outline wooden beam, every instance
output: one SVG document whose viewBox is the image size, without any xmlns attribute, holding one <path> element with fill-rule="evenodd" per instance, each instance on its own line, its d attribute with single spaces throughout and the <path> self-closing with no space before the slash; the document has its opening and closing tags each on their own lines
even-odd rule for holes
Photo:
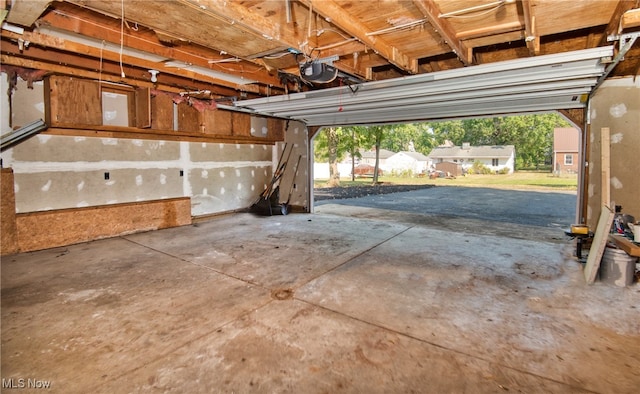
<svg viewBox="0 0 640 394">
<path fill-rule="evenodd" d="M 640 26 L 640 8 L 637 9 L 629 10 L 622 15 L 621 26 L 623 30 L 628 28 Z"/>
<path fill-rule="evenodd" d="M 411 58 L 398 49 L 379 37 L 366 35 L 370 32 L 366 26 L 356 19 L 350 16 L 349 13 L 332 0 L 310 1 L 312 0 L 301 0 L 302 3 L 326 19 L 331 20 L 331 23 L 359 40 L 378 54 L 386 59 L 392 64 L 404 71 L 414 74 L 418 72 L 418 64 L 417 59 Z"/>
<path fill-rule="evenodd" d="M 123 37 L 123 44 L 127 47 L 171 59 L 219 71 L 236 76 L 245 76 L 250 75 L 252 79 L 264 84 L 281 87 L 281 83 L 279 79 L 265 71 L 262 65 L 243 60 L 239 62 L 224 63 L 216 64 L 208 61 L 216 62 L 231 56 L 221 56 L 218 52 L 214 52 L 186 43 L 177 47 L 168 47 L 162 43 L 154 33 L 140 29 L 136 32 L 126 28 L 122 33 Z M 43 26 L 62 30 L 78 34 L 98 40 L 114 43 L 119 45 L 121 32 L 119 22 L 115 20 L 98 20 L 79 9 L 73 11 L 63 8 L 46 14 L 41 20 Z"/>
<path fill-rule="evenodd" d="M 273 19 L 264 18 L 256 13 L 251 11 L 239 2 L 233 1 L 207 0 L 175 0 L 193 8 L 200 13 L 219 18 L 220 17 L 226 18 L 226 22 L 231 23 L 249 32 L 253 32 L 270 40 L 280 41 L 283 33 L 281 24 L 273 22 Z"/>
<path fill-rule="evenodd" d="M 608 234 L 614 219 L 614 212 L 606 205 L 602 205 L 601 209 L 600 216 L 588 256 L 587 262 L 584 269 L 583 273 L 587 284 L 593 284 L 596 279 L 598 271 L 604 252 L 608 238 Z"/>
<path fill-rule="evenodd" d="M 186 90 L 192 90 L 207 89 L 212 91 L 214 95 L 221 96 L 231 96 L 237 94 L 237 91 L 224 87 L 216 87 L 206 83 L 202 82 L 197 83 L 193 81 L 188 85 L 184 84 L 180 86 L 176 83 L 153 83 L 129 77 L 135 73 L 126 67 L 125 69 L 127 77 L 123 78 L 115 71 L 120 69 L 115 66 L 111 65 L 112 72 L 102 72 L 80 68 L 66 64 L 61 64 L 55 60 L 39 60 L 17 57 L 7 53 L 3 53 L 0 57 L 0 62 L 3 64 L 32 69 L 91 79 L 142 87 L 151 88 L 174 93 L 179 93 Z M 3 41 L 3 50 L 7 47 Z M 261 95 L 267 95 L 264 91 Z"/>
<path fill-rule="evenodd" d="M 524 16 L 525 26 L 525 39 L 526 45 L 531 55 L 540 55 L 540 37 L 537 33 L 536 22 L 536 17 L 533 12 L 533 9 L 531 5 L 530 0 L 520 0 L 522 7 Z"/>
<path fill-rule="evenodd" d="M 72 53 L 72 54 L 81 53 L 103 61 L 119 62 L 120 58 L 120 54 L 115 52 L 109 51 L 47 35 L 36 33 L 25 32 L 21 35 L 3 30 L 2 37 L 12 39 L 16 39 L 20 38 L 31 43 L 30 45 L 40 46 L 46 48 L 53 48 Z M 239 91 L 245 91 L 255 93 L 259 93 L 259 87 L 256 85 L 241 85 L 197 73 L 192 71 L 175 68 L 165 67 L 154 61 L 147 60 L 127 55 L 122 55 L 123 64 L 127 66 L 140 67 L 144 69 L 157 69 L 161 71 L 161 75 L 166 74 L 178 76 L 192 80 L 198 80 L 230 88 Z M 38 50 L 35 48 L 26 48 L 26 52 L 34 52 Z M 91 68 L 99 67 L 99 63 L 94 60 Z M 146 74 L 145 77 L 137 77 L 136 80 L 145 80 Z M 150 74 L 147 74 L 150 80 Z M 86 64 L 83 68 L 87 68 Z"/>
<path fill-rule="evenodd" d="M 469 30 L 461 31 L 456 34 L 456 38 L 460 40 L 465 40 L 484 37 L 498 34 L 502 34 L 511 32 L 516 31 L 523 30 L 523 24 L 519 21 L 514 22 L 509 22 L 497 25 L 487 26 L 480 28 Z"/>
<path fill-rule="evenodd" d="M 441 12 L 434 0 L 414 0 L 414 3 L 440 36 L 444 39 L 447 44 L 458 57 L 464 65 L 469 65 L 473 63 L 473 52 L 472 48 L 467 47 L 465 43 L 458 39 L 456 34 L 451 24 L 446 20 L 439 18 Z"/>
<path fill-rule="evenodd" d="M 606 28 L 603 36 L 600 42 L 599 46 L 603 46 L 609 44 L 607 39 L 609 35 L 614 35 L 620 33 L 622 15 L 626 12 L 638 6 L 638 0 L 619 0 L 615 10 L 612 15 L 610 20 Z"/>
<path fill-rule="evenodd" d="M 51 2 L 51 0 L 12 0 L 10 10 L 6 20 L 9 23 L 27 27 L 31 27 L 47 8 Z"/>
<path fill-rule="evenodd" d="M 561 114 L 572 122 L 573 122 L 575 126 L 582 130 L 584 128 L 585 120 L 585 116 L 586 108 L 578 108 L 576 109 L 569 109 L 557 110 Z"/>
<path fill-rule="evenodd" d="M 604 126 L 601 130 L 601 205 L 611 207 L 610 176 L 610 129 Z"/>
</svg>

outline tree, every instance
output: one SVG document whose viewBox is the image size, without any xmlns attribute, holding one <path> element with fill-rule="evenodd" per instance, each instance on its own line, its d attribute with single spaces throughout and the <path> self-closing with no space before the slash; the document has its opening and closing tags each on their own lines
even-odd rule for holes
<svg viewBox="0 0 640 394">
<path fill-rule="evenodd" d="M 372 182 L 374 185 L 378 183 L 379 161 L 379 156 L 381 145 L 386 133 L 390 131 L 393 127 L 393 125 L 379 125 L 368 127 L 369 134 L 369 140 L 374 146 L 376 154 L 375 164 L 374 169 L 373 178 Z"/>
<path fill-rule="evenodd" d="M 568 127 L 569 123 L 556 113 L 546 113 L 529 115 L 470 119 L 432 123 L 429 125 L 433 130 L 433 142 L 440 145 L 446 140 L 452 141 L 456 146 L 466 142 L 476 146 L 481 145 L 514 145 L 516 152 L 516 169 L 531 167 L 538 168 L 550 159 L 552 153 L 553 131 L 554 127 Z"/>
<path fill-rule="evenodd" d="M 331 187 L 339 186 L 340 182 L 340 176 L 337 165 L 339 156 L 339 133 L 337 128 L 331 127 L 326 131 L 327 137 L 328 156 L 329 162 L 329 172 L 330 176 L 327 184 Z"/>
<path fill-rule="evenodd" d="M 351 180 L 355 182 L 355 164 L 356 158 L 361 158 L 361 148 L 367 144 L 367 131 L 366 127 L 360 127 L 354 126 L 344 128 L 344 143 L 346 151 L 350 155 L 351 159 Z"/>
</svg>

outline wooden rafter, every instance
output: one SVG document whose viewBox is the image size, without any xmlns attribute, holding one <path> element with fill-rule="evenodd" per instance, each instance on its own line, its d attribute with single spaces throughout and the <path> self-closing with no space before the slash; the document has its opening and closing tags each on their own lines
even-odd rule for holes
<svg viewBox="0 0 640 394">
<path fill-rule="evenodd" d="M 624 29 L 640 26 L 640 8 L 637 9 L 629 10 L 625 12 L 622 16 L 621 24 L 621 28 Z"/>
<path fill-rule="evenodd" d="M 332 0 L 310 1 L 312 0 L 301 0 L 301 3 L 312 9 L 315 12 L 332 22 L 336 26 L 356 38 L 370 48 L 375 52 L 400 69 L 414 74 L 418 72 L 418 62 L 416 58 L 411 58 L 379 37 L 369 36 L 369 29 L 359 21 L 352 17 L 342 8 Z"/>
<path fill-rule="evenodd" d="M 525 39 L 526 45 L 531 55 L 540 55 L 540 37 L 537 32 L 536 23 L 536 17 L 533 11 L 530 0 L 520 0 L 522 7 L 524 17 L 525 25 Z"/>
<path fill-rule="evenodd" d="M 262 17 L 254 12 L 234 1 L 204 0 L 177 0 L 177 1 L 188 5 L 204 14 L 216 17 L 222 17 L 228 22 L 238 26 L 244 30 L 258 34 L 269 40 L 281 41 L 284 33 L 291 33 L 282 30 L 284 26 L 269 19 Z"/>
<path fill-rule="evenodd" d="M 456 34 L 456 38 L 460 40 L 465 40 L 489 36 L 492 35 L 508 33 L 510 32 L 523 30 L 523 25 L 519 20 L 514 22 L 509 22 L 470 30 L 461 31 Z"/>
<path fill-rule="evenodd" d="M 32 57 L 40 51 L 38 47 L 56 49 L 69 53 L 72 58 L 64 59 L 59 53 L 56 58 L 51 59 L 52 63 L 57 58 L 59 62 L 69 63 L 81 69 L 94 69 L 99 68 L 98 58 L 105 62 L 119 62 L 120 54 L 115 52 L 61 39 L 42 34 L 26 32 L 20 35 L 2 30 L 2 37 L 16 41 L 20 39 L 30 42 L 30 46 L 23 51 L 24 57 Z M 241 85 L 199 74 L 193 71 L 164 67 L 160 69 L 162 74 L 172 75 L 190 80 L 199 80 L 241 91 L 260 93 L 260 88 L 256 85 Z M 158 64 L 152 61 L 138 58 L 134 56 L 122 55 L 122 59 L 127 68 L 134 67 L 145 69 L 159 69 Z M 128 79 L 135 79 L 141 81 L 147 80 L 150 74 L 138 75 L 141 73 L 135 73 L 136 77 Z M 48 52 L 44 51 L 34 57 L 45 59 Z M 8 52 L 11 48 L 5 47 L 2 52 Z M 107 72 L 107 63 L 103 63 L 103 67 Z M 20 52 L 14 52 L 14 56 L 20 56 Z M 87 56 L 94 58 L 96 60 L 88 60 Z M 116 70 L 113 74 L 117 75 L 120 71 Z M 132 75 L 133 71 L 124 74 Z M 76 56 L 77 52 L 84 56 Z"/>
<path fill-rule="evenodd" d="M 600 46 L 608 44 L 608 35 L 614 35 L 620 33 L 621 19 L 625 12 L 634 8 L 638 8 L 640 5 L 640 0 L 619 0 L 615 10 L 613 13 L 601 40 L 600 42 Z"/>
<path fill-rule="evenodd" d="M 124 46 L 156 55 L 215 70 L 215 65 L 210 64 L 208 60 L 215 61 L 226 58 L 214 52 L 201 50 L 187 43 L 179 48 L 166 46 L 161 43 L 154 34 L 141 31 L 132 31 L 126 28 L 122 34 Z M 87 15 L 80 17 L 64 10 L 56 10 L 46 14 L 40 21 L 40 25 L 68 31 L 98 40 L 119 44 L 121 32 L 118 21 L 103 21 L 93 20 Z M 246 61 L 234 63 L 224 63 L 224 73 L 242 77 L 247 77 L 268 85 L 280 86 L 281 82 L 277 78 L 266 73 L 259 72 L 264 66 Z"/>
<path fill-rule="evenodd" d="M 449 46 L 464 65 L 470 65 L 473 61 L 473 57 L 472 48 L 468 48 L 465 43 L 458 39 L 454 30 L 449 22 L 440 18 L 439 17 L 440 11 L 434 0 L 414 0 L 414 3 L 433 27 Z"/>
</svg>

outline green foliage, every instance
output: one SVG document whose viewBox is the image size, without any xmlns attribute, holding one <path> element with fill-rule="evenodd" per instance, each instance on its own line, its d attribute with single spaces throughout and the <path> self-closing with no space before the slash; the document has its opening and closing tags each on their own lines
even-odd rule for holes
<svg viewBox="0 0 640 394">
<path fill-rule="evenodd" d="M 428 155 L 433 148 L 449 141 L 458 146 L 467 141 L 473 146 L 484 145 L 514 145 L 516 152 L 515 169 L 544 169 L 551 160 L 553 139 L 553 129 L 557 127 L 569 127 L 569 123 L 556 112 L 542 114 L 469 119 L 450 121 L 417 123 L 413 124 L 342 127 L 334 128 L 337 141 L 334 152 L 337 161 L 341 161 L 349 154 L 358 157 L 360 149 L 369 149 L 377 147 L 395 152 L 412 150 Z M 329 141 L 326 128 L 314 138 L 314 157 L 317 162 L 327 162 L 329 158 Z"/>
<path fill-rule="evenodd" d="M 479 161 L 474 161 L 473 165 L 468 169 L 468 173 L 471 174 L 492 174 L 492 170 Z"/>
<path fill-rule="evenodd" d="M 413 171 L 411 169 L 397 170 L 395 170 L 395 169 L 391 171 L 391 175 L 392 177 L 405 178 L 412 178 L 414 175 Z"/>
</svg>

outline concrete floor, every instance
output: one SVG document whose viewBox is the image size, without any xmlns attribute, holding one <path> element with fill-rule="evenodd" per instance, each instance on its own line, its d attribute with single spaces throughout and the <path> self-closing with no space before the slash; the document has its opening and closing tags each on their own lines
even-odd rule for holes
<svg viewBox="0 0 640 394">
<path fill-rule="evenodd" d="M 185 393 L 319 393 L 352 392 L 490 393 L 503 392 L 550 393 L 636 393 L 640 387 L 640 285 L 621 288 L 599 282 L 587 287 L 570 241 L 556 234 L 558 230 L 467 220 L 438 220 L 434 217 L 326 204 L 315 213 L 261 218 L 246 214 L 224 216 L 190 226 L 133 235 L 43 251 L 3 257 L 1 265 L 2 371 L 3 393 L 9 386 L 50 385 L 49 393 L 125 393 L 154 392 Z"/>
</svg>

